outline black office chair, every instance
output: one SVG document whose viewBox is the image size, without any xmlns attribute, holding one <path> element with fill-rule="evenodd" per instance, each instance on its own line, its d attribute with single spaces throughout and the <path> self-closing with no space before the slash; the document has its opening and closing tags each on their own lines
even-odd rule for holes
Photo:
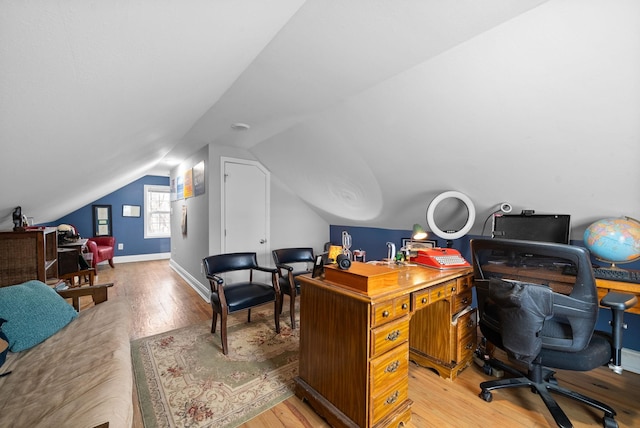
<svg viewBox="0 0 640 428">
<path fill-rule="evenodd" d="M 215 333 L 218 314 L 220 314 L 221 322 L 221 340 L 224 354 L 228 355 L 227 336 L 227 314 L 243 310 L 248 310 L 247 322 L 251 322 L 251 308 L 275 301 L 274 314 L 276 332 L 280 334 L 280 294 L 276 269 L 258 266 L 256 253 L 246 253 L 234 253 L 215 255 L 204 258 L 203 262 L 206 276 L 209 280 L 211 289 L 211 302 L 213 314 L 211 333 Z M 249 280 L 226 284 L 224 279 L 219 275 L 227 272 L 248 270 Z M 253 280 L 254 270 L 271 273 L 271 284 L 264 283 Z"/>
<path fill-rule="evenodd" d="M 598 314 L 598 296 L 588 251 L 580 247 L 528 241 L 489 239 L 471 240 L 480 327 L 482 333 L 488 342 L 506 351 L 508 358 L 521 366 L 521 371 L 483 354 L 486 374 L 496 367 L 516 377 L 482 382 L 480 397 L 489 403 L 492 399 L 492 390 L 503 388 L 527 387 L 540 396 L 559 427 L 572 427 L 571 422 L 550 393 L 557 393 L 598 409 L 604 412 L 603 423 L 604 427 L 617 427 L 614 409 L 607 404 L 559 386 L 552 368 L 565 370 L 588 371 L 609 363 L 613 370 L 621 373 L 620 358 L 622 326 L 622 313 L 637 302 L 636 296 L 610 292 L 600 303 L 614 310 L 613 336 L 594 330 Z"/>
<path fill-rule="evenodd" d="M 297 278 L 300 274 L 310 273 L 309 267 L 313 265 L 315 259 L 312 248 L 285 248 L 272 251 L 273 260 L 279 273 L 280 297 L 280 309 L 282 311 L 284 295 L 288 295 L 290 299 L 291 328 L 296 329 L 295 316 L 295 304 L 296 296 L 300 294 L 300 284 Z M 304 266 L 304 270 L 299 268 Z"/>
</svg>

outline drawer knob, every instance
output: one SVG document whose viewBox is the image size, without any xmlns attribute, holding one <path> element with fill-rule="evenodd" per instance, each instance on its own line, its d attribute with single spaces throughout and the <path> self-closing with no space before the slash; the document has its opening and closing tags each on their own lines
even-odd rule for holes
<svg viewBox="0 0 640 428">
<path fill-rule="evenodd" d="M 425 297 L 423 297 L 421 301 L 422 304 L 426 304 L 427 302 L 427 298 Z"/>
<path fill-rule="evenodd" d="M 462 302 L 463 304 L 467 304 L 468 302 L 468 297 L 464 297 L 462 300 Z"/>
<path fill-rule="evenodd" d="M 386 404 L 390 404 L 388 405 L 394 404 L 397 400 L 399 396 L 399 392 L 397 389 L 394 393 L 389 396 L 386 400 Z"/>
<path fill-rule="evenodd" d="M 402 309 L 405 310 L 409 307 L 408 306 L 407 303 L 403 303 L 402 305 Z"/>
<path fill-rule="evenodd" d="M 451 292 L 455 294 L 456 290 L 456 287 L 454 286 L 451 287 Z"/>
<path fill-rule="evenodd" d="M 390 313 L 389 315 L 389 311 L 385 310 L 384 312 L 383 310 L 382 316 L 385 317 L 389 317 Z"/>
<path fill-rule="evenodd" d="M 473 349 L 473 343 L 472 342 L 468 343 L 465 347 L 465 349 L 469 350 Z"/>
<path fill-rule="evenodd" d="M 386 339 L 390 341 L 394 341 L 398 339 L 399 338 L 401 333 L 400 330 L 396 330 L 390 333 L 389 333 Z"/>
<path fill-rule="evenodd" d="M 467 325 L 468 328 L 471 328 L 475 326 L 475 322 L 473 320 L 469 320 L 468 324 Z"/>
<path fill-rule="evenodd" d="M 440 297 L 442 293 L 441 291 L 438 291 L 437 296 Z"/>
<path fill-rule="evenodd" d="M 385 372 L 388 373 L 392 373 L 396 372 L 399 367 L 401 361 L 397 360 L 388 365 L 385 369 Z"/>
</svg>

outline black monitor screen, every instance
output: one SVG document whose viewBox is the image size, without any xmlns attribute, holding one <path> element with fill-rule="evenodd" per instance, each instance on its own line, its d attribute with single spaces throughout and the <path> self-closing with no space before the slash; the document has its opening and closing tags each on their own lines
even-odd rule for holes
<svg viewBox="0 0 640 428">
<path fill-rule="evenodd" d="M 498 215 L 494 216 L 493 229 L 492 235 L 494 238 L 509 239 L 514 239 L 569 244 L 570 236 L 570 215 L 548 214 L 533 214 L 531 215 Z"/>
</svg>

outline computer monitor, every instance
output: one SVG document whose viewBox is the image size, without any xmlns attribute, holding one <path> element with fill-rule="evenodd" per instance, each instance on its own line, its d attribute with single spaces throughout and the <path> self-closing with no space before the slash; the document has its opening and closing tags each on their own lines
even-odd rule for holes
<svg viewBox="0 0 640 428">
<path fill-rule="evenodd" d="M 504 239 L 513 239 L 568 244 L 570 240 L 570 215 L 556 214 L 521 214 L 519 215 L 495 215 L 493 221 L 493 226 L 492 237 Z"/>
</svg>

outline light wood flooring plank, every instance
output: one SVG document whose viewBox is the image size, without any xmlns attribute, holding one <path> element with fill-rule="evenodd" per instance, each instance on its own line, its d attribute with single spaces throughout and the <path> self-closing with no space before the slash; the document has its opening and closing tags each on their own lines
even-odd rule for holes
<svg viewBox="0 0 640 428">
<path fill-rule="evenodd" d="M 555 425 L 539 397 L 526 389 L 493 391 L 493 402 L 488 403 L 479 398 L 479 382 L 489 379 L 475 364 L 468 368 L 453 382 L 441 378 L 432 371 L 412 364 L 410 368 L 409 395 L 413 402 L 411 427 L 490 427 L 494 426 L 525 427 L 547 427 Z M 109 297 L 124 296 L 130 301 L 133 315 L 131 339 L 140 338 L 211 319 L 211 307 L 169 267 L 169 261 L 157 261 L 116 264 L 114 270 L 107 265 L 99 265 L 97 283 L 114 282 L 115 286 L 109 289 Z M 603 367 L 586 373 L 559 371 L 557 377 L 561 384 L 612 405 L 618 414 L 617 419 L 620 427 L 640 427 L 640 375 L 628 372 L 618 375 Z M 244 424 L 242 428 L 271 427 L 324 427 L 328 426 L 308 405 L 294 396 Z M 601 426 L 601 414 L 560 396 L 558 401 L 576 427 Z M 136 396 L 134 391 L 134 427 L 143 427 Z M 82 301 L 83 307 L 90 306 L 90 302 Z"/>
</svg>

